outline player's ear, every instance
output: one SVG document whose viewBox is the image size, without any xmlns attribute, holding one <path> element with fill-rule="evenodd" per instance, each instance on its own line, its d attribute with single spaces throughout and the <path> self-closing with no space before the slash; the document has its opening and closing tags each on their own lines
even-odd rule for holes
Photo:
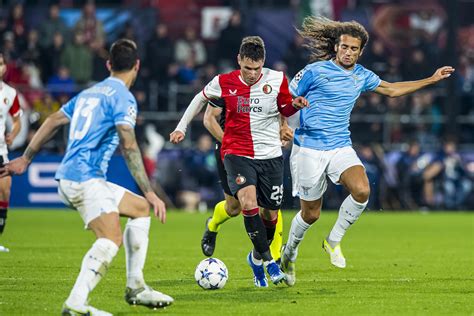
<svg viewBox="0 0 474 316">
<path fill-rule="evenodd" d="M 237 61 L 240 67 L 241 63 L 241 57 L 239 53 L 237 56 Z"/>
<path fill-rule="evenodd" d="M 113 70 L 112 69 L 110 61 L 111 60 L 107 60 L 106 62 L 106 66 L 109 72 Z"/>
<path fill-rule="evenodd" d="M 135 66 L 135 70 L 138 72 L 140 68 L 140 64 L 141 65 L 139 58 L 138 60 L 137 58 Z"/>
</svg>

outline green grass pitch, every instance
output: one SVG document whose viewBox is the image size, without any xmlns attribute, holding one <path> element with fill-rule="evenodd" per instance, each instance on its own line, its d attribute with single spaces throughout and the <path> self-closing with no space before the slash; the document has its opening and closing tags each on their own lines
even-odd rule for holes
<svg viewBox="0 0 474 316">
<path fill-rule="evenodd" d="M 342 246 L 349 266 L 345 270 L 339 270 L 331 266 L 328 258 L 321 248 L 321 241 L 335 221 L 336 212 L 324 212 L 318 223 L 311 228 L 300 248 L 297 266 L 297 283 L 292 289 L 282 285 L 261 289 L 254 288 L 250 269 L 244 260 L 251 247 L 241 217 L 230 220 L 221 228 L 214 256 L 226 262 L 230 277 L 224 289 L 215 291 L 201 290 L 194 281 L 194 269 L 203 256 L 200 249 L 200 241 L 206 214 L 190 214 L 169 211 L 167 224 L 162 225 L 155 219 L 152 224 L 145 278 L 150 285 L 174 297 L 175 304 L 165 309 L 157 310 L 130 306 L 124 302 L 125 271 L 124 250 L 120 250 L 107 275 L 91 295 L 90 304 L 117 315 L 201 314 L 214 315 L 378 315 L 383 314 L 410 315 L 474 315 L 474 214 L 441 212 L 425 214 L 419 213 L 390 213 L 366 212 L 347 234 Z M 30 210 L 10 210 L 5 233 L 0 242 L 11 249 L 10 253 L 0 253 L 0 315 L 58 315 L 78 273 L 82 258 L 94 240 L 91 233 L 82 229 L 83 225 L 78 214 L 72 211 Z M 284 241 L 294 212 L 284 212 Z"/>
</svg>

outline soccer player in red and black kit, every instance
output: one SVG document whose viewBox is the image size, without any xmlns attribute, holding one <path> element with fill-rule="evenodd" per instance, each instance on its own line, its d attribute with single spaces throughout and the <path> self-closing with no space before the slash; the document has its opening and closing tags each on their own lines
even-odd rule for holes
<svg viewBox="0 0 474 316">
<path fill-rule="evenodd" d="M 261 287 L 268 286 L 264 270 L 265 265 L 272 282 L 278 285 L 285 277 L 270 254 L 267 236 L 272 239 L 277 217 L 277 211 L 281 205 L 283 193 L 283 161 L 280 137 L 280 114 L 289 117 L 308 104 L 306 99 L 299 97 L 293 100 L 289 92 L 287 80 L 283 73 L 264 68 L 265 50 L 263 41 L 260 37 L 252 36 L 243 39 L 238 58 L 240 69 L 226 74 L 218 75 L 191 102 L 208 103 L 218 108 L 225 104 L 225 127 L 222 143 L 222 154 L 227 175 L 227 182 L 231 192 L 240 202 L 247 232 L 254 246 L 254 250 L 250 252 L 247 259 L 254 272 L 255 285 Z M 263 208 L 262 219 L 259 215 L 259 206 Z"/>
<path fill-rule="evenodd" d="M 4 164 L 8 163 L 8 152 L 7 145 L 11 145 L 13 141 L 20 131 L 21 127 L 21 123 L 20 119 L 21 111 L 19 104 L 18 94 L 15 89 L 3 82 L 3 76 L 7 69 L 4 55 L 0 51 L 0 133 L 0 167 L 3 167 Z M 11 177 L 0 178 L 0 236 L 3 233 L 6 223 L 8 209 L 10 196 L 11 182 Z M 5 135 L 6 121 L 8 115 L 12 116 L 13 125 L 12 129 L 9 133 Z M 0 252 L 9 252 L 9 249 L 1 245 L 0 246 Z"/>
</svg>

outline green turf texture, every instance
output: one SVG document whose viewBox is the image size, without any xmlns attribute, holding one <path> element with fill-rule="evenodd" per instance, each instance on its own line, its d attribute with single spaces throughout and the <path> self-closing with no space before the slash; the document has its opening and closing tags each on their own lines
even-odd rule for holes
<svg viewBox="0 0 474 316">
<path fill-rule="evenodd" d="M 242 217 L 229 220 L 218 235 L 217 248 L 214 256 L 224 261 L 228 268 L 230 277 L 224 289 L 213 291 L 200 289 L 194 280 L 194 268 L 204 258 L 199 247 L 205 219 L 210 214 L 192 214 L 168 211 L 168 222 L 164 226 L 154 219 L 152 224 L 145 278 L 151 286 L 174 297 L 176 303 L 166 309 L 156 310 L 130 306 L 124 302 L 125 274 L 124 249 L 120 250 L 109 271 L 90 297 L 91 305 L 118 315 L 157 315 L 161 314 L 216 315 L 398 315 L 473 315 L 474 308 L 474 213 L 455 212 L 415 213 L 366 212 L 347 234 L 342 246 L 348 265 L 344 271 L 331 266 L 327 255 L 321 250 L 321 241 L 328 233 L 336 218 L 336 212 L 326 212 L 307 234 L 300 248 L 297 264 L 297 284 L 292 288 L 281 285 L 258 289 L 253 286 L 251 272 L 245 260 L 251 244 L 245 232 Z M 10 248 L 10 253 L 0 253 L 0 315 L 59 315 L 63 304 L 77 276 L 82 258 L 94 240 L 92 233 L 83 229 L 83 224 L 78 214 L 72 211 L 30 210 L 10 210 L 8 224 L 0 243 Z M 294 212 L 284 212 L 284 237 L 285 241 Z"/>
</svg>

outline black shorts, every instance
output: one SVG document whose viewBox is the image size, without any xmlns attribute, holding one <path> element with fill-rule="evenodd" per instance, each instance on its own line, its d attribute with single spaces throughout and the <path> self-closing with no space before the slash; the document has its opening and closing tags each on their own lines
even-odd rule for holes
<svg viewBox="0 0 474 316">
<path fill-rule="evenodd" d="M 227 177 L 228 185 L 233 195 L 237 197 L 237 192 L 241 189 L 247 186 L 252 185 L 256 186 L 257 196 L 257 201 L 259 206 L 267 209 L 276 210 L 280 208 L 283 197 L 283 156 L 270 159 L 262 160 L 254 160 L 249 158 L 233 155 L 226 155 L 224 161 L 225 170 L 227 171 Z"/>
<path fill-rule="evenodd" d="M 217 168 L 219 179 L 220 184 L 224 192 L 228 195 L 233 196 L 233 195 L 228 185 L 227 178 L 227 173 L 225 169 L 223 161 L 221 157 L 221 148 L 222 144 L 220 142 L 216 142 L 215 151 L 215 155 L 217 166 Z"/>
</svg>

